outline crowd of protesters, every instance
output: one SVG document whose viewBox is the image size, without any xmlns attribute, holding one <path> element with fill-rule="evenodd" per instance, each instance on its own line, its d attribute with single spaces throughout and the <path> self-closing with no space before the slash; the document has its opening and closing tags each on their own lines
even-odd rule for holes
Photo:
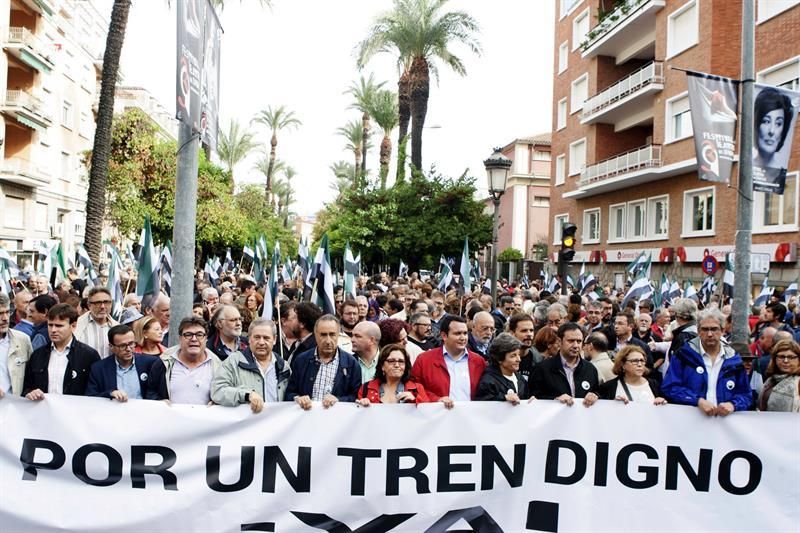
<svg viewBox="0 0 800 533">
<path fill-rule="evenodd" d="M 385 274 L 359 278 L 356 297 L 335 287 L 335 312 L 325 313 L 290 284 L 281 288 L 273 320 L 263 318 L 263 290 L 248 276 L 223 275 L 216 287 L 198 279 L 192 315 L 181 319 L 178 331 L 169 331 L 170 298 L 163 294 L 143 305 L 135 294 L 126 295 L 119 321 L 111 316 L 113 300 L 104 287 L 85 288 L 77 279 L 51 290 L 45 277 L 34 276 L 12 296 L 0 292 L 0 397 L 16 394 L 37 402 L 52 394 L 87 395 L 119 401 L 158 400 L 182 404 L 248 405 L 257 414 L 270 402 L 292 401 L 305 410 L 347 401 L 365 407 L 375 403 L 442 403 L 449 410 L 466 401 L 501 401 L 513 403 L 550 400 L 589 407 L 600 400 L 693 406 L 709 417 L 747 410 L 800 412 L 800 310 L 794 296 L 784 303 L 778 293 L 762 308 L 752 308 L 750 346 L 731 346 L 730 306 L 712 301 L 700 310 L 694 300 L 681 298 L 657 309 L 650 300 L 633 301 L 621 309 L 622 294 L 609 289 L 593 300 L 578 294 L 556 295 L 537 287 L 502 283 L 497 301 L 480 292 L 460 296 L 455 289 L 442 293 L 416 274 L 393 280 Z"/>
</svg>

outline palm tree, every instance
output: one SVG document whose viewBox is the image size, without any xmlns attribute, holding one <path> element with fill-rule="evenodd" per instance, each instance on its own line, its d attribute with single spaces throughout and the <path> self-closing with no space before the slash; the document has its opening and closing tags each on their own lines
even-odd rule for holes
<svg viewBox="0 0 800 533">
<path fill-rule="evenodd" d="M 372 100 L 377 92 L 386 82 L 376 83 L 372 73 L 367 80 L 362 75 L 358 83 L 353 82 L 346 92 L 350 94 L 354 99 L 354 103 L 350 106 L 362 112 L 362 125 L 363 133 L 362 137 L 361 164 L 362 179 L 366 177 L 366 167 L 367 151 L 366 144 L 369 137 L 369 131 L 370 115 L 369 110 Z"/>
<path fill-rule="evenodd" d="M 362 159 L 362 151 L 364 148 L 364 141 L 362 124 L 356 120 L 352 120 L 344 126 L 337 129 L 337 133 L 342 136 L 348 141 L 345 148 L 353 152 L 355 164 L 354 169 L 355 174 L 354 185 L 362 181 L 362 169 L 361 165 Z M 369 143 L 367 138 L 367 146 L 371 147 Z"/>
<path fill-rule="evenodd" d="M 254 134 L 248 130 L 242 128 L 237 120 L 231 120 L 227 131 L 220 131 L 217 148 L 217 152 L 220 158 L 227 167 L 230 173 L 232 185 L 233 187 L 234 181 L 233 168 L 246 157 L 251 151 L 260 146 L 255 140 Z"/>
<path fill-rule="evenodd" d="M 344 192 L 352 187 L 355 179 L 355 168 L 352 164 L 345 161 L 338 161 L 330 165 L 329 168 L 334 175 L 336 181 L 330 184 L 330 186 L 333 190 L 337 192 L 337 196 L 341 196 Z"/>
<path fill-rule="evenodd" d="M 278 205 L 278 215 L 283 218 L 284 227 L 288 227 L 288 221 L 290 214 L 290 206 L 295 201 L 293 186 L 292 188 L 291 181 L 296 174 L 295 170 L 290 166 L 284 166 L 282 178 L 278 177 L 274 183 L 274 192 Z"/>
<path fill-rule="evenodd" d="M 270 144 L 269 166 L 266 175 L 265 200 L 267 204 L 272 204 L 272 178 L 274 171 L 274 163 L 276 156 L 276 148 L 278 143 L 277 134 L 280 130 L 299 127 L 302 123 L 294 114 L 294 112 L 288 110 L 282 105 L 274 109 L 271 105 L 265 110 L 260 111 L 251 121 L 265 125 L 272 133 Z"/>
<path fill-rule="evenodd" d="M 447 0 L 394 0 L 393 10 L 377 17 L 371 30 L 359 47 L 357 64 L 360 68 L 377 52 L 392 52 L 398 54 L 398 64 L 407 68 L 410 95 L 411 121 L 412 163 L 417 170 L 422 169 L 422 133 L 427 110 L 431 72 L 437 73 L 436 67 L 430 63 L 434 59 L 439 59 L 460 75 L 465 75 L 466 71 L 462 61 L 447 48 L 455 41 L 467 46 L 473 53 L 480 55 L 481 47 L 476 35 L 479 31 L 478 22 L 466 13 L 461 11 L 442 12 Z M 401 104 L 404 96 L 399 85 Z M 400 117 L 402 134 L 402 106 Z"/>
<path fill-rule="evenodd" d="M 379 90 L 370 103 L 369 109 L 369 113 L 383 132 L 383 138 L 381 142 L 379 154 L 381 188 L 385 189 L 392 152 L 392 145 L 390 137 L 392 131 L 398 124 L 398 99 L 396 94 L 388 90 Z"/>
</svg>

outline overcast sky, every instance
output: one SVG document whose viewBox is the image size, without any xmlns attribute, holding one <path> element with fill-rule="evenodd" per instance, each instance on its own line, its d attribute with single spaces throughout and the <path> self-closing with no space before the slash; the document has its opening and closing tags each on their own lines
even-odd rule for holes
<svg viewBox="0 0 800 533">
<path fill-rule="evenodd" d="M 220 114 L 222 130 L 231 118 L 245 123 L 266 106 L 287 105 L 303 122 L 302 128 L 279 133 L 278 156 L 298 171 L 294 183 L 298 202 L 291 207 L 301 215 L 313 214 L 332 198 L 330 164 L 338 160 L 353 161 L 353 154 L 343 149 L 346 141 L 335 133 L 337 128 L 361 115 L 350 108 L 351 98 L 343 93 L 360 74 L 355 66 L 354 48 L 366 33 L 376 15 L 391 6 L 391 0 L 273 0 L 273 9 L 260 8 L 255 0 L 230 1 L 220 18 L 223 26 Z M 466 63 L 467 76 L 462 78 L 442 66 L 438 85 L 432 81 L 426 125 L 437 127 L 426 130 L 423 139 L 423 161 L 426 171 L 433 162 L 444 175 L 459 175 L 467 168 L 484 190 L 486 177 L 482 162 L 494 148 L 517 138 L 551 130 L 554 0 L 450 0 L 449 10 L 466 10 L 480 23 L 483 55 L 478 58 L 462 47 L 453 49 Z M 123 84 L 146 87 L 169 111 L 174 111 L 176 40 L 175 0 L 170 9 L 164 0 L 132 2 L 122 59 Z M 364 69 L 396 91 L 397 75 L 394 56 L 378 56 Z M 253 170 L 256 154 L 235 168 L 236 183 L 264 182 L 264 176 Z M 377 173 L 379 136 L 372 140 L 377 148 L 368 154 L 368 168 Z M 260 140 L 268 145 L 269 135 L 260 129 Z M 112 0 L 100 0 L 109 6 Z"/>
</svg>

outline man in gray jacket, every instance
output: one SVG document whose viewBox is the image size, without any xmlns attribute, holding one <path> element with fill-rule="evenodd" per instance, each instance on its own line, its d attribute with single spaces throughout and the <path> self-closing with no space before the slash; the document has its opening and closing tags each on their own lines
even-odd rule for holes
<svg viewBox="0 0 800 533">
<path fill-rule="evenodd" d="M 28 336 L 24 333 L 10 329 L 10 298 L 4 293 L 0 293 L 0 399 L 5 394 L 20 396 L 22 392 L 25 369 L 26 364 L 32 352 L 31 342 Z"/>
<path fill-rule="evenodd" d="M 258 318 L 251 323 L 248 332 L 250 347 L 243 352 L 233 352 L 224 360 L 215 373 L 211 389 L 211 399 L 215 404 L 232 407 L 242 404 L 249 404 L 254 414 L 262 411 L 265 402 L 283 402 L 290 375 L 289 365 L 277 354 L 272 351 L 277 338 L 276 324 L 269 319 Z"/>
</svg>

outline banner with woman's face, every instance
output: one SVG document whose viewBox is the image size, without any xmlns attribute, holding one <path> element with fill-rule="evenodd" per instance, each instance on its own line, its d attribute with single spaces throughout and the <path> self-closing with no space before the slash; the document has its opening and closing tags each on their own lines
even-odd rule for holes
<svg viewBox="0 0 800 533">
<path fill-rule="evenodd" d="M 800 106 L 800 93 L 786 88 L 755 84 L 754 91 L 754 123 L 753 160 L 753 190 L 783 195 L 795 124 Z"/>
</svg>

